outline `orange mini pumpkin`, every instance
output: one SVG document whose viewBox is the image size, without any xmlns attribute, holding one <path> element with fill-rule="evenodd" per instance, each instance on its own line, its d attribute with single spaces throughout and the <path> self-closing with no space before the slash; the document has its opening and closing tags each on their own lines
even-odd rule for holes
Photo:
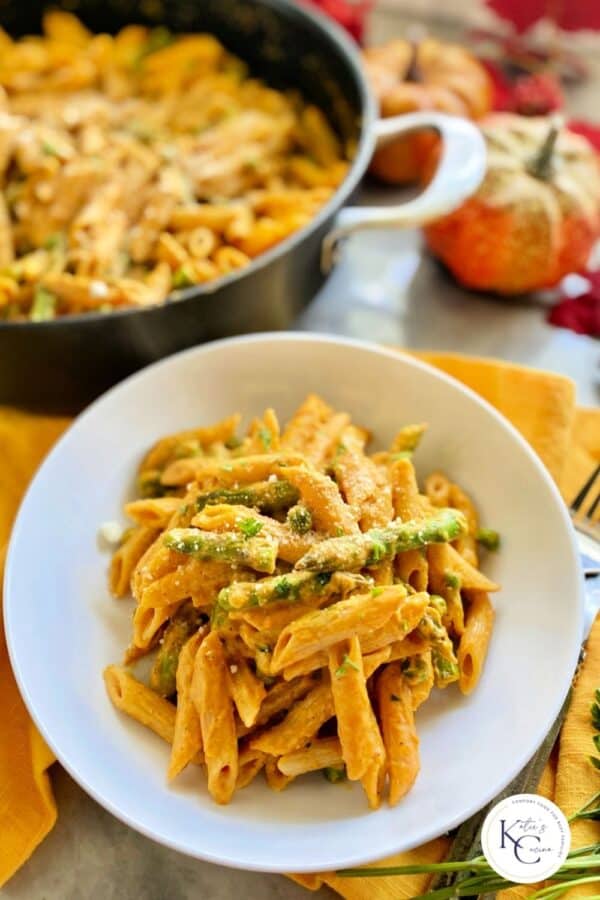
<svg viewBox="0 0 600 900">
<path fill-rule="evenodd" d="M 455 115 L 477 119 L 486 114 L 491 106 L 491 85 L 486 71 L 476 59 L 462 46 L 427 38 L 416 44 L 399 38 L 377 47 L 369 48 L 363 51 L 363 59 L 369 80 L 379 103 L 381 116 L 386 117 L 421 110 L 436 110 Z M 422 177 L 426 160 L 438 139 L 431 131 L 400 138 L 375 152 L 370 169 L 376 176 L 391 183 L 402 184 L 414 182 Z"/>
<path fill-rule="evenodd" d="M 566 274 L 583 268 L 600 233 L 600 171 L 595 151 L 583 137 L 558 128 L 548 117 L 527 118 L 511 114 L 494 114 L 481 124 L 488 152 L 487 174 L 477 193 L 453 213 L 425 228 L 427 242 L 434 255 L 443 261 L 460 283 L 470 288 L 510 295 L 523 293 L 554 285 Z"/>
</svg>

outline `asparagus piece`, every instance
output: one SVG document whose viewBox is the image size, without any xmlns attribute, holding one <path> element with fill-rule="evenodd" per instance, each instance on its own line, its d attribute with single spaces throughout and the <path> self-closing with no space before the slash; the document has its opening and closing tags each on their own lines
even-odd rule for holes
<svg viewBox="0 0 600 900">
<path fill-rule="evenodd" d="M 393 455 L 397 453 L 406 453 L 411 455 L 416 450 L 427 427 L 423 422 L 418 424 L 411 424 L 403 427 L 394 439 L 390 452 Z"/>
<path fill-rule="evenodd" d="M 242 505 L 254 508 L 263 513 L 272 514 L 288 508 L 297 502 L 299 498 L 299 491 L 286 480 L 272 482 L 266 481 L 234 489 L 219 489 L 199 495 L 196 501 L 197 510 L 201 511 L 205 506 L 217 504 Z"/>
<path fill-rule="evenodd" d="M 458 664 L 452 643 L 446 630 L 441 621 L 440 611 L 433 606 L 429 606 L 418 627 L 418 633 L 425 639 L 430 641 L 432 654 L 432 662 L 434 670 L 436 686 L 443 687 L 458 680 L 459 674 Z"/>
<path fill-rule="evenodd" d="M 360 588 L 367 588 L 372 584 L 371 580 L 360 575 L 345 573 L 336 573 L 332 574 L 325 572 L 316 573 L 310 572 L 292 572 L 288 574 L 263 579 L 256 582 L 237 582 L 221 590 L 218 595 L 217 603 L 221 609 L 228 611 L 244 609 L 280 602 L 299 603 L 320 593 L 329 598 L 335 595 L 347 595 L 353 590 Z"/>
<path fill-rule="evenodd" d="M 161 484 L 160 478 L 162 473 L 157 469 L 146 469 L 139 474 L 138 479 L 138 492 L 142 498 L 157 498 L 167 495 L 173 491 Z"/>
<path fill-rule="evenodd" d="M 485 528 L 480 528 L 477 532 L 476 537 L 477 541 L 485 548 L 491 552 L 495 552 L 499 550 L 501 541 L 499 533 L 493 529 Z"/>
<path fill-rule="evenodd" d="M 247 538 L 242 534 L 235 532 L 211 532 L 193 528 L 173 528 L 164 535 L 164 543 L 170 549 L 190 555 L 200 560 L 216 560 L 236 565 L 241 565 L 271 574 L 275 570 L 278 548 L 278 543 L 272 538 L 259 536 Z"/>
<path fill-rule="evenodd" d="M 180 651 L 188 639 L 200 626 L 202 622 L 206 617 L 188 601 L 175 614 L 166 628 L 150 675 L 150 687 L 163 697 L 168 697 L 175 693 L 176 687 L 176 674 Z"/>
<path fill-rule="evenodd" d="M 437 511 L 427 519 L 403 522 L 397 519 L 384 528 L 372 529 L 364 533 L 333 538 L 318 543 L 297 562 L 295 568 L 299 570 L 320 571 L 354 570 L 379 563 L 407 550 L 417 549 L 432 543 L 442 543 L 454 540 L 467 532 L 467 523 L 463 514 L 456 509 L 444 508 Z"/>
<path fill-rule="evenodd" d="M 427 678 L 429 669 L 422 653 L 409 657 L 402 661 L 401 666 L 402 672 L 405 678 L 413 685 L 422 683 Z"/>
</svg>

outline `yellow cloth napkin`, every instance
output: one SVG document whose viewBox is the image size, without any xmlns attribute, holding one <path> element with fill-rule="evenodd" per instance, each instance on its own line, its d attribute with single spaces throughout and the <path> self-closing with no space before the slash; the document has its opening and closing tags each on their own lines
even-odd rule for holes
<svg viewBox="0 0 600 900">
<path fill-rule="evenodd" d="M 18 692 L 9 663 L 0 608 L 0 886 L 18 869 L 52 827 L 56 818 L 56 808 L 47 771 L 54 759 L 31 721 Z M 37 466 L 68 423 L 67 419 L 55 419 L 25 414 L 0 407 L 0 565 L 1 576 L 11 526 L 24 490 Z"/>
<path fill-rule="evenodd" d="M 572 383 L 563 377 L 505 363 L 446 354 L 418 354 L 423 358 L 472 387 L 507 416 L 531 443 L 568 496 L 572 496 L 585 479 L 594 462 L 600 460 L 600 410 L 576 410 Z M 56 811 L 47 770 L 54 759 L 31 722 L 20 698 L 10 668 L 3 631 L 0 626 L 0 849 L 0 887 L 27 859 L 55 822 Z M 0 567 L 11 526 L 20 499 L 39 462 L 69 422 L 65 419 L 42 417 L 0 407 L 0 547 Z M 314 888 L 324 881 L 350 900 L 399 900 L 413 897 L 427 886 L 424 878 L 341 880 L 329 875 L 304 877 L 304 883 Z M 576 741 L 589 739 L 583 710 L 586 702 L 583 691 L 578 718 L 570 718 L 564 730 L 565 753 L 563 766 L 562 744 L 556 778 L 556 793 L 568 797 L 570 778 L 577 787 L 576 797 L 585 796 L 587 769 L 582 763 L 590 749 L 577 750 Z M 386 864 L 438 860 L 444 857 L 449 842 L 442 837 L 417 850 L 390 858 Z M 591 683 L 600 683 L 600 648 L 594 658 L 595 670 L 588 675 Z M 545 775 L 549 793 L 553 794 L 552 772 Z M 592 793 L 595 783 L 592 772 L 588 794 Z"/>
</svg>

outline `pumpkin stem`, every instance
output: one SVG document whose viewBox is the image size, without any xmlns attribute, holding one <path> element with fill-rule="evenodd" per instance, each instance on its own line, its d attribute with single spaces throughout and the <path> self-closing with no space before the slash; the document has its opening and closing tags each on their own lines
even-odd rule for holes
<svg viewBox="0 0 600 900">
<path fill-rule="evenodd" d="M 405 81 L 416 83 L 422 80 L 421 72 L 418 61 L 419 43 L 414 40 L 410 42 L 411 50 L 411 55 L 405 77 Z"/>
<path fill-rule="evenodd" d="M 554 117 L 551 123 L 547 134 L 540 148 L 530 161 L 527 167 L 529 173 L 535 177 L 543 180 L 547 180 L 552 176 L 554 169 L 554 152 L 557 139 L 564 123 L 561 117 Z"/>
</svg>

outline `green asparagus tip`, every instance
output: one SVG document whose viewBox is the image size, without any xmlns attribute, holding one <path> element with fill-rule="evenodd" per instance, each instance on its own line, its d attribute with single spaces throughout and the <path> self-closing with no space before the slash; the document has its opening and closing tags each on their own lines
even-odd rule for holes
<svg viewBox="0 0 600 900">
<path fill-rule="evenodd" d="M 482 528 L 478 530 L 476 537 L 478 542 L 489 551 L 494 552 L 499 551 L 501 540 L 499 533 L 492 529 Z"/>
</svg>

